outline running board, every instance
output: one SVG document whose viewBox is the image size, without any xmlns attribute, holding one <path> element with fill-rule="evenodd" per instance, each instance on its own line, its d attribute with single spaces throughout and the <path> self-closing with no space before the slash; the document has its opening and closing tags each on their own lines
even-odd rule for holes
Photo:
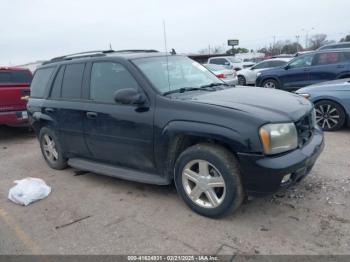
<svg viewBox="0 0 350 262">
<path fill-rule="evenodd" d="M 149 173 L 139 171 L 126 168 L 118 167 L 111 165 L 97 162 L 80 158 L 72 158 L 68 160 L 68 165 L 72 167 L 83 171 L 87 171 L 108 176 L 119 178 L 127 180 L 133 181 L 150 184 L 161 185 L 168 185 L 172 182 L 169 179 L 161 177 L 161 176 Z"/>
</svg>

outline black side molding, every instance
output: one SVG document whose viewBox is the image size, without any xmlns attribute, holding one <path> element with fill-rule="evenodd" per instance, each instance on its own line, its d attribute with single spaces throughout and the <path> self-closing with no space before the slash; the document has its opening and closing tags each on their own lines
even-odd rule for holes
<svg viewBox="0 0 350 262">
<path fill-rule="evenodd" d="M 97 162 L 80 158 L 72 158 L 68 160 L 68 165 L 74 168 L 81 170 L 109 176 L 123 179 L 138 182 L 150 184 L 161 185 L 168 185 L 172 182 L 167 178 L 162 177 L 156 174 L 147 173 L 122 167 L 118 167 L 111 165 Z"/>
</svg>

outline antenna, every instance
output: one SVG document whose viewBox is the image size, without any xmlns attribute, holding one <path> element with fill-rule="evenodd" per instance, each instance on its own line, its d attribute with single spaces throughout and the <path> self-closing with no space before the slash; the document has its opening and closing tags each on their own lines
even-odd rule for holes
<svg viewBox="0 0 350 262">
<path fill-rule="evenodd" d="M 163 28 L 164 42 L 165 50 L 166 58 L 167 74 L 168 84 L 169 90 L 170 92 L 170 80 L 169 73 L 168 58 L 167 42 L 166 34 L 166 30 L 165 21 L 163 18 Z"/>
</svg>

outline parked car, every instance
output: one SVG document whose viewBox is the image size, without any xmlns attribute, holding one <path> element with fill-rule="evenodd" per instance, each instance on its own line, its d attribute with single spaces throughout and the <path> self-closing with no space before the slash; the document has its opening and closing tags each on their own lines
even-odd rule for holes
<svg viewBox="0 0 350 262">
<path fill-rule="evenodd" d="M 28 96 L 30 91 L 29 87 L 32 79 L 32 75 L 30 71 L 26 69 L 22 68 L 10 67 L 0 67 L 0 125 L 8 125 L 17 126 L 26 124 L 28 120 L 28 117 L 26 109 L 26 101 L 21 97 Z"/>
<path fill-rule="evenodd" d="M 339 43 L 335 43 L 322 46 L 319 48 L 317 49 L 320 50 L 335 49 L 346 48 L 350 48 L 350 42 L 337 42 Z"/>
<path fill-rule="evenodd" d="M 234 57 L 235 56 L 221 56 L 217 57 L 213 57 L 209 58 L 207 64 L 213 64 L 225 66 L 227 68 L 236 70 L 236 71 L 253 66 L 256 63 L 252 62 L 244 62 L 242 59 Z"/>
<path fill-rule="evenodd" d="M 36 70 L 31 87 L 31 94 L 28 104 L 30 122 L 38 137 L 43 156 L 49 166 L 55 169 L 64 169 L 68 165 L 78 169 L 140 182 L 167 186 L 174 181 L 179 194 L 190 208 L 202 215 L 212 217 L 221 216 L 239 207 L 246 195 L 258 196 L 270 194 L 297 182 L 308 174 L 322 150 L 324 143 L 322 130 L 318 128 L 313 120 L 313 104 L 301 96 L 276 90 L 264 90 L 260 88 L 234 88 L 229 86 L 197 62 L 180 55 L 167 55 L 163 53 L 115 52 L 109 50 L 87 54 L 66 56 L 54 59 Z"/>
<path fill-rule="evenodd" d="M 265 60 L 256 64 L 252 67 L 241 70 L 237 73 L 238 81 L 239 85 L 245 86 L 246 85 L 255 85 L 256 80 L 257 76 L 257 73 L 267 69 L 272 68 L 284 66 L 287 62 L 291 60 L 292 59 L 286 58 L 278 58 L 274 59 L 271 59 Z"/>
<path fill-rule="evenodd" d="M 213 73 L 215 74 L 215 76 L 221 79 L 226 83 L 230 85 L 234 85 L 238 84 L 237 72 L 236 71 L 232 69 L 228 69 L 225 67 L 221 65 L 211 64 L 202 64 Z"/>
<path fill-rule="evenodd" d="M 336 50 L 323 50 L 312 52 L 296 57 L 283 67 L 265 70 L 258 73 L 256 85 L 261 87 L 281 89 L 289 91 L 294 91 L 305 86 L 331 80 L 347 78 L 350 77 L 350 49 L 338 49 Z"/>
<path fill-rule="evenodd" d="M 315 104 L 316 114 L 316 122 L 323 130 L 328 131 L 334 131 L 339 129 L 345 125 L 350 125 L 350 78 L 346 79 L 342 79 L 333 81 L 325 82 L 313 85 L 297 90 L 296 93 L 301 95 L 307 98 Z"/>
</svg>

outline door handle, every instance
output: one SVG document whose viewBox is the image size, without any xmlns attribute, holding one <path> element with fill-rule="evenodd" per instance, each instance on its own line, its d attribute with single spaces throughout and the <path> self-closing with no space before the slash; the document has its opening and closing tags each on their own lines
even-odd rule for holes
<svg viewBox="0 0 350 262">
<path fill-rule="evenodd" d="M 337 68 L 344 68 L 346 66 L 342 65 L 338 65 Z"/>
<path fill-rule="evenodd" d="M 86 116 L 91 119 L 94 119 L 99 115 L 95 112 L 86 112 Z"/>
<path fill-rule="evenodd" d="M 52 108 L 45 108 L 45 112 L 49 113 L 53 113 L 55 110 Z"/>
<path fill-rule="evenodd" d="M 303 69 L 303 71 L 307 72 L 311 70 L 309 69 Z"/>
</svg>

